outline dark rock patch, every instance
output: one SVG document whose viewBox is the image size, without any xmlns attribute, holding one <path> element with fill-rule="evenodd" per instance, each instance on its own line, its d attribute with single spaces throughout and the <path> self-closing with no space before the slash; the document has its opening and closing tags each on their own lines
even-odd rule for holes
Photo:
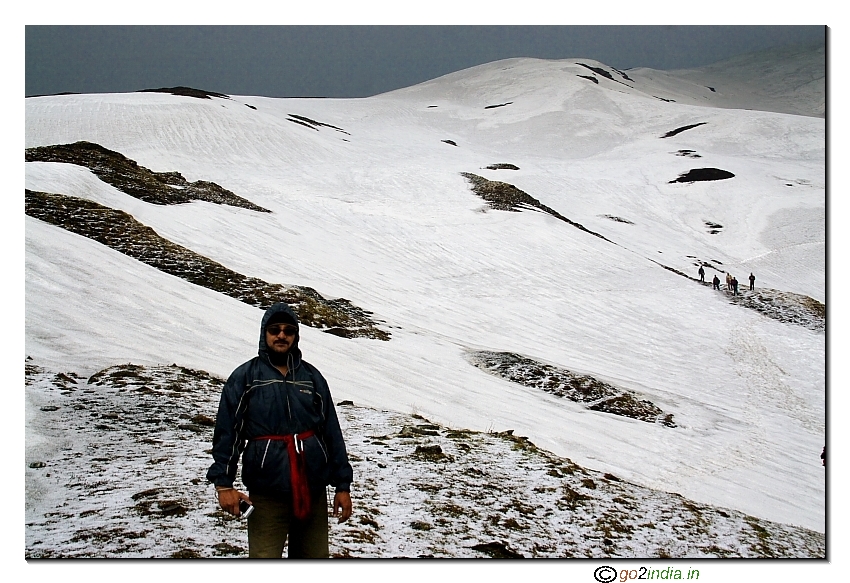
<svg viewBox="0 0 850 583">
<path fill-rule="evenodd" d="M 361 337 L 389 340 L 390 334 L 378 328 L 368 312 L 354 305 L 344 298 L 326 299 L 312 288 L 269 283 L 259 279 L 245 276 L 160 236 L 152 229 L 135 220 L 131 215 L 82 198 L 25 190 L 25 213 L 30 216 L 94 240 L 171 275 L 224 294 L 264 310 L 280 300 L 292 305 L 303 325 L 321 329 L 339 329 L 346 330 L 345 337 Z"/>
<path fill-rule="evenodd" d="M 178 96 L 184 96 L 205 99 L 210 99 L 214 97 L 227 99 L 231 98 L 225 94 L 182 86 L 177 86 L 177 87 L 150 89 L 143 89 L 136 92 L 145 92 L 166 93 Z"/>
<path fill-rule="evenodd" d="M 287 121 L 289 121 L 303 126 L 316 131 L 320 131 L 319 130 L 318 128 L 303 121 L 297 119 L 287 118 Z"/>
<path fill-rule="evenodd" d="M 455 141 L 446 139 L 447 140 L 440 140 L 444 143 L 446 143 L 453 146 L 457 146 L 457 144 Z"/>
<path fill-rule="evenodd" d="M 634 80 L 630 78 L 627 74 L 620 70 L 613 67 L 611 67 L 611 68 L 622 76 L 626 80 L 634 82 Z"/>
<path fill-rule="evenodd" d="M 621 217 L 608 214 L 603 214 L 605 215 L 598 215 L 604 218 L 606 218 L 613 221 L 632 225 L 635 223 L 627 219 Z"/>
<path fill-rule="evenodd" d="M 190 183 L 178 172 L 154 172 L 140 165 L 135 161 L 95 143 L 80 141 L 75 143 L 29 148 L 25 150 L 25 162 L 53 162 L 73 164 L 87 168 L 101 180 L 130 196 L 152 204 L 165 205 L 186 203 L 196 200 L 239 207 L 261 212 L 272 212 L 255 204 L 212 182 L 199 180 Z"/>
<path fill-rule="evenodd" d="M 245 105 L 253 110 L 254 110 L 258 109 L 254 106 L 249 104 L 245 104 Z"/>
<path fill-rule="evenodd" d="M 687 130 L 692 129 L 699 126 L 708 124 L 705 122 L 701 122 L 694 124 L 688 125 L 677 128 L 668 132 L 660 137 L 665 138 L 672 137 L 678 134 Z"/>
<path fill-rule="evenodd" d="M 706 86 L 711 92 L 716 92 L 716 91 L 714 87 Z"/>
<path fill-rule="evenodd" d="M 710 221 L 703 221 L 708 230 L 708 234 L 716 234 L 720 232 L 723 226 L 717 223 Z"/>
<path fill-rule="evenodd" d="M 586 79 L 591 81 L 597 84 L 599 83 L 598 79 L 594 76 L 590 75 L 577 75 L 578 77 Z"/>
<path fill-rule="evenodd" d="M 427 106 L 427 108 L 436 108 L 439 106 L 435 105 L 431 105 Z"/>
<path fill-rule="evenodd" d="M 496 170 L 502 169 L 515 170 L 520 170 L 520 168 L 512 164 L 508 163 L 499 163 L 495 164 L 489 165 L 485 169 Z"/>
<path fill-rule="evenodd" d="M 51 96 L 77 95 L 79 95 L 79 92 L 59 92 L 52 94 L 40 94 L 26 95 L 25 98 L 31 98 Z"/>
<path fill-rule="evenodd" d="M 598 233 L 591 231 L 582 225 L 563 216 L 554 210 L 544 205 L 539 201 L 513 185 L 498 181 L 492 181 L 474 174 L 465 172 L 460 174 L 470 182 L 473 192 L 485 200 L 493 209 L 514 212 L 529 209 L 537 209 L 553 216 L 579 229 L 609 242 L 607 238 Z"/>
<path fill-rule="evenodd" d="M 514 102 L 507 102 L 503 103 L 485 106 L 484 109 L 491 109 L 495 108 L 502 107 L 512 104 Z"/>
<path fill-rule="evenodd" d="M 606 70 L 599 67 L 592 66 L 582 63 L 576 63 L 576 64 L 586 68 L 608 79 L 613 81 L 627 86 L 631 88 L 631 86 L 618 80 L 614 78 L 612 74 Z"/>
<path fill-rule="evenodd" d="M 675 155 L 684 157 L 695 158 L 701 158 L 701 155 L 697 154 L 694 150 L 682 149 L 674 153 Z"/>
<path fill-rule="evenodd" d="M 471 548 L 487 555 L 492 558 L 499 559 L 511 559 L 526 558 L 521 554 L 512 550 L 506 543 L 497 541 L 486 543 L 482 543 L 474 545 Z"/>
<path fill-rule="evenodd" d="M 351 135 L 349 133 L 339 127 L 324 123 L 313 120 L 304 116 L 293 114 L 289 114 L 290 121 L 296 121 L 314 128 L 314 129 L 318 129 L 320 127 L 325 127 L 330 128 L 347 135 Z"/>
<path fill-rule="evenodd" d="M 478 368 L 490 374 L 530 388 L 540 389 L 548 393 L 579 403 L 584 403 L 588 409 L 631 418 L 650 423 L 660 423 L 669 427 L 676 427 L 672 414 L 667 414 L 649 401 L 638 398 L 635 393 L 617 388 L 592 376 L 575 373 L 569 370 L 538 362 L 532 359 L 508 352 L 475 351 L 470 353 L 470 362 Z"/>
<path fill-rule="evenodd" d="M 667 102 L 674 102 L 676 101 L 672 99 L 668 99 L 653 95 L 653 97 L 662 101 Z"/>
<path fill-rule="evenodd" d="M 720 169 L 714 168 L 697 168 L 682 174 L 676 179 L 669 181 L 669 183 L 691 183 L 699 181 L 713 181 L 727 179 L 731 178 L 735 176 L 733 173 Z"/>
</svg>

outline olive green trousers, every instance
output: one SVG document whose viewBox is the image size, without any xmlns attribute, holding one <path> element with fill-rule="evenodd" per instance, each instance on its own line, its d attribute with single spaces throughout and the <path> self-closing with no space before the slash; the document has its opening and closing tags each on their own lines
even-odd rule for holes
<svg viewBox="0 0 850 583">
<path fill-rule="evenodd" d="M 248 493 L 254 505 L 254 512 L 247 518 L 249 550 L 249 558 L 281 558 L 288 536 L 289 540 L 287 558 L 292 559 L 329 558 L 328 531 L 328 503 L 323 493 L 313 493 L 311 514 L 306 520 L 300 521 L 294 518 L 291 500 Z"/>
</svg>

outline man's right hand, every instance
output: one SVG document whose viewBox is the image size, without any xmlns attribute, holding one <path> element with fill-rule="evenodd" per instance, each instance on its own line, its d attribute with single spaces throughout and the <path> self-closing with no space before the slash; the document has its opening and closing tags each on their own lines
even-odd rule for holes
<svg viewBox="0 0 850 583">
<path fill-rule="evenodd" d="M 239 508 L 239 501 L 242 499 L 246 500 L 250 505 L 252 503 L 247 495 L 235 489 L 217 491 L 219 503 L 222 509 L 231 514 L 237 517 L 241 515 Z"/>
</svg>

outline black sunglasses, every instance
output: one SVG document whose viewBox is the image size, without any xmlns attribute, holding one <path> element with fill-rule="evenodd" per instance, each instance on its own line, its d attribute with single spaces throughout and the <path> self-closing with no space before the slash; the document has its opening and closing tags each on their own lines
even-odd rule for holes
<svg viewBox="0 0 850 583">
<path fill-rule="evenodd" d="M 278 336 L 282 330 L 286 336 L 292 336 L 296 334 L 297 330 L 296 326 L 288 325 L 271 325 L 266 328 L 267 333 L 273 336 Z"/>
</svg>

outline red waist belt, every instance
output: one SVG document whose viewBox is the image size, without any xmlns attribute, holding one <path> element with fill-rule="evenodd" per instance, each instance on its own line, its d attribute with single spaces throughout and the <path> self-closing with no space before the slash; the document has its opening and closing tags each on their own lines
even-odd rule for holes
<svg viewBox="0 0 850 583">
<path fill-rule="evenodd" d="M 304 432 L 290 435 L 270 435 L 257 437 L 253 440 L 273 440 L 286 442 L 290 463 L 290 468 L 292 491 L 293 511 L 297 520 L 305 520 L 310 514 L 311 505 L 310 492 L 307 480 L 303 451 L 303 440 L 313 436 L 314 430 L 309 430 Z"/>
</svg>

